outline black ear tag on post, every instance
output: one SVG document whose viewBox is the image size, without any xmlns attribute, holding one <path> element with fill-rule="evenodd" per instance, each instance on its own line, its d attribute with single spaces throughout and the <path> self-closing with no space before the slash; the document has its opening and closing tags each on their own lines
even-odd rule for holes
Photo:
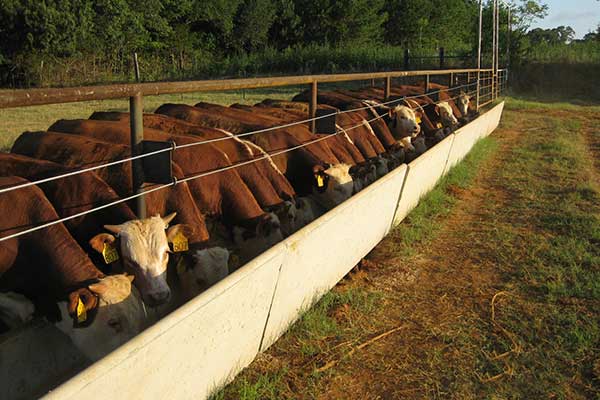
<svg viewBox="0 0 600 400">
<path fill-rule="evenodd" d="M 316 117 L 323 117 L 315 120 L 316 126 L 316 132 L 322 134 L 336 134 L 337 110 L 321 109 L 316 109 Z"/>
<path fill-rule="evenodd" d="M 174 147 L 174 143 L 170 142 L 144 140 L 142 143 L 142 153 L 146 154 L 165 149 L 171 149 L 171 151 L 165 151 L 149 156 L 142 158 L 144 177 L 144 182 L 159 184 L 168 184 L 173 182 L 172 161 L 172 151 Z"/>
</svg>

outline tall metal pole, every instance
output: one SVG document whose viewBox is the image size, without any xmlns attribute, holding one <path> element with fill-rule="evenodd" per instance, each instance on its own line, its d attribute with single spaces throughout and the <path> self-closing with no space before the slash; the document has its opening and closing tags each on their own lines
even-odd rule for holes
<svg viewBox="0 0 600 400">
<path fill-rule="evenodd" d="M 143 98 L 140 92 L 134 96 L 130 98 L 130 144 L 132 158 L 142 152 L 143 131 Z M 134 193 L 137 194 L 141 192 L 144 180 L 143 171 L 142 159 L 132 160 L 132 185 Z M 135 211 L 139 219 L 146 218 L 146 212 L 145 195 L 140 195 L 135 200 Z M 136 80 L 139 84 L 140 78 L 139 66 L 137 53 L 134 53 L 134 68 Z"/>
<path fill-rule="evenodd" d="M 491 76 L 491 100 L 495 99 L 494 98 L 495 88 L 495 67 L 496 45 L 496 36 L 495 32 L 496 26 L 496 10 L 497 0 L 493 0 L 492 7 L 492 60 L 491 67 L 492 71 Z"/>
<path fill-rule="evenodd" d="M 130 137 L 131 153 L 133 157 L 140 154 L 142 150 L 141 148 L 143 139 L 143 103 L 141 93 L 139 93 L 130 98 Z M 132 181 L 134 194 L 137 194 L 141 192 L 144 179 L 143 174 L 142 159 L 137 159 L 132 161 Z M 146 218 L 146 210 L 145 199 L 143 195 L 136 197 L 135 207 L 135 211 L 139 219 Z"/>
<path fill-rule="evenodd" d="M 310 88 L 310 93 L 309 114 L 309 118 L 311 118 L 310 126 L 313 133 L 316 133 L 316 120 L 313 119 L 316 117 L 317 103 L 317 97 L 318 85 L 316 80 L 311 83 Z"/>
<path fill-rule="evenodd" d="M 500 50 L 499 52 L 500 46 L 499 40 L 500 36 L 499 34 L 500 20 L 500 0 L 496 0 L 496 55 L 495 59 L 496 61 L 495 69 L 496 83 L 496 93 L 495 97 L 497 98 L 499 95 L 499 72 L 498 74 L 499 66 L 499 58 Z"/>
<path fill-rule="evenodd" d="M 480 96 L 481 64 L 482 38 L 482 19 L 483 7 L 482 0 L 479 0 L 479 20 L 478 41 L 477 64 L 477 80 L 476 91 L 477 89 L 476 96 L 476 110 L 479 110 Z"/>
</svg>

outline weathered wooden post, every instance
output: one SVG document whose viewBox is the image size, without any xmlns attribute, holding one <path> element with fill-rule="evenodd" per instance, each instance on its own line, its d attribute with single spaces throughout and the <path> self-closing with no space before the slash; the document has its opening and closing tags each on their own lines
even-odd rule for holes
<svg viewBox="0 0 600 400">
<path fill-rule="evenodd" d="M 130 107 L 130 144 L 132 158 L 142 153 L 143 130 L 143 98 L 140 91 L 129 99 Z M 144 181 L 143 170 L 143 159 L 132 160 L 132 185 L 133 191 L 136 195 L 141 192 Z M 144 195 L 140 195 L 135 200 L 135 212 L 139 218 L 146 218 L 146 208 Z M 137 53 L 134 53 L 134 64 L 136 81 L 140 82 L 140 74 Z"/>
<path fill-rule="evenodd" d="M 316 114 L 317 106 L 317 97 L 318 85 L 315 79 L 311 84 L 310 91 L 309 114 L 309 118 L 314 118 L 315 118 Z M 310 123 L 311 131 L 316 134 L 316 120 L 312 119 Z"/>
</svg>

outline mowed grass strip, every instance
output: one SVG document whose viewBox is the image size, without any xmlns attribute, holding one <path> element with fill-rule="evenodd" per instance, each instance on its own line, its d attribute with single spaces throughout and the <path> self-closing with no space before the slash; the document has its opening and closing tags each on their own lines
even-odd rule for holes
<svg viewBox="0 0 600 400">
<path fill-rule="evenodd" d="M 588 129 L 600 116 L 597 107 L 562 107 L 549 104 L 509 100 L 501 128 L 492 137 L 478 143 L 463 163 L 452 170 L 399 227 L 394 230 L 353 273 L 312 308 L 285 335 L 226 388 L 213 396 L 217 399 L 423 399 L 579 399 L 600 398 L 600 194 L 594 156 L 589 150 L 590 138 L 600 144 L 597 129 Z M 378 336 L 399 329 L 372 343 Z"/>
<path fill-rule="evenodd" d="M 330 292 L 326 294 L 294 324 L 285 335 L 238 377 L 224 390 L 214 395 L 213 399 L 259 399 L 316 398 L 322 391 L 322 382 L 336 375 L 335 367 L 327 368 L 333 363 L 353 367 L 353 358 L 349 354 L 358 346 L 394 328 L 401 330 L 402 326 L 395 326 L 393 319 L 386 315 L 386 306 L 390 305 L 388 294 L 370 285 L 368 275 L 374 267 L 367 259 L 343 281 Z M 478 142 L 463 162 L 453 168 L 427 196 L 423 198 L 417 207 L 403 223 L 391 233 L 387 240 L 398 243 L 390 257 L 414 255 L 414 246 L 425 245 L 436 238 L 441 219 L 450 212 L 457 200 L 456 193 L 469 187 L 472 183 L 480 164 L 491 156 L 497 149 L 497 141 L 491 137 Z"/>
</svg>

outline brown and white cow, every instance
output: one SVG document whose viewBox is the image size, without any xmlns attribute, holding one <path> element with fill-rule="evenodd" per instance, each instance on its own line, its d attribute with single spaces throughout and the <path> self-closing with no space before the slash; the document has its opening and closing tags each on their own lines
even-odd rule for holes
<svg viewBox="0 0 600 400">
<path fill-rule="evenodd" d="M 341 164 L 329 147 L 322 142 L 306 144 L 313 136 L 305 127 L 299 126 L 276 129 L 243 137 L 272 155 L 273 162 L 286 175 L 298 195 L 308 195 L 316 193 L 340 200 L 336 193 L 346 193 L 348 186 L 352 186 L 350 176 L 341 176 L 335 166 Z M 260 129 L 265 129 L 278 126 L 279 120 L 242 110 L 203 103 L 199 103 L 194 107 L 176 104 L 165 104 L 158 108 L 156 112 L 185 120 L 197 124 L 223 129 L 237 135 Z"/>
<path fill-rule="evenodd" d="M 166 264 L 168 247 L 163 246 L 168 240 L 167 226 L 176 215 L 171 211 L 176 210 L 180 224 L 171 227 L 171 236 L 178 231 L 185 232 L 190 244 L 197 243 L 202 244 L 208 240 L 208 231 L 202 215 L 197 208 L 185 183 L 161 190 L 149 193 L 146 198 L 148 213 L 155 216 L 142 220 L 135 220 L 107 227 L 112 234 L 102 233 L 91 239 L 91 247 L 101 253 L 106 245 L 113 245 L 119 249 L 126 268 L 137 277 L 136 283 L 148 305 L 156 305 L 166 302 L 171 295 L 166 279 Z M 128 157 L 130 153 L 126 146 L 70 135 L 51 133 L 23 133 L 13 145 L 13 152 L 37 158 L 50 160 L 71 168 L 95 165 Z M 97 174 L 106 182 L 122 197 L 130 195 L 132 190 L 128 163 L 124 163 L 96 170 Z M 168 215 L 164 220 L 156 215 Z"/>
<path fill-rule="evenodd" d="M 173 154 L 174 163 L 180 167 L 186 177 L 221 169 L 219 172 L 188 181 L 187 183 L 201 211 L 207 216 L 219 219 L 232 229 L 236 226 L 243 231 L 245 240 L 234 242 L 238 246 L 244 249 L 246 254 L 255 256 L 282 239 L 279 220 L 275 215 L 264 212 L 235 169 L 228 169 L 232 165 L 227 155 L 210 143 L 177 149 Z M 97 139 L 103 138 L 114 143 L 126 144 L 130 139 L 129 126 L 120 122 L 96 120 L 59 120 L 49 129 L 71 134 L 76 134 Z M 144 133 L 145 137 L 151 140 L 172 141 L 179 145 L 193 144 L 197 141 L 187 136 L 169 134 L 149 127 Z M 277 197 L 276 204 L 283 202 Z"/>
<path fill-rule="evenodd" d="M 37 314 L 45 316 L 66 332 L 83 353 L 96 360 L 140 332 L 145 324 L 145 315 L 140 297 L 136 290 L 131 288 L 132 277 L 121 275 L 108 277 L 98 270 L 62 224 L 58 223 L 51 226 L 0 242 L 0 291 L 18 293 L 35 303 Z M 33 185 L 0 194 L 0 235 L 4 237 L 59 218 L 56 212 L 41 190 Z M 17 177 L 0 177 L 0 189 L 29 182 Z M 26 304 L 21 297 L 18 306 L 22 307 Z M 94 338 L 94 340 L 79 340 L 83 338 Z M 3 307 L 10 307 L 5 301 Z M 113 282 L 120 282 L 118 287 Z"/>
</svg>

